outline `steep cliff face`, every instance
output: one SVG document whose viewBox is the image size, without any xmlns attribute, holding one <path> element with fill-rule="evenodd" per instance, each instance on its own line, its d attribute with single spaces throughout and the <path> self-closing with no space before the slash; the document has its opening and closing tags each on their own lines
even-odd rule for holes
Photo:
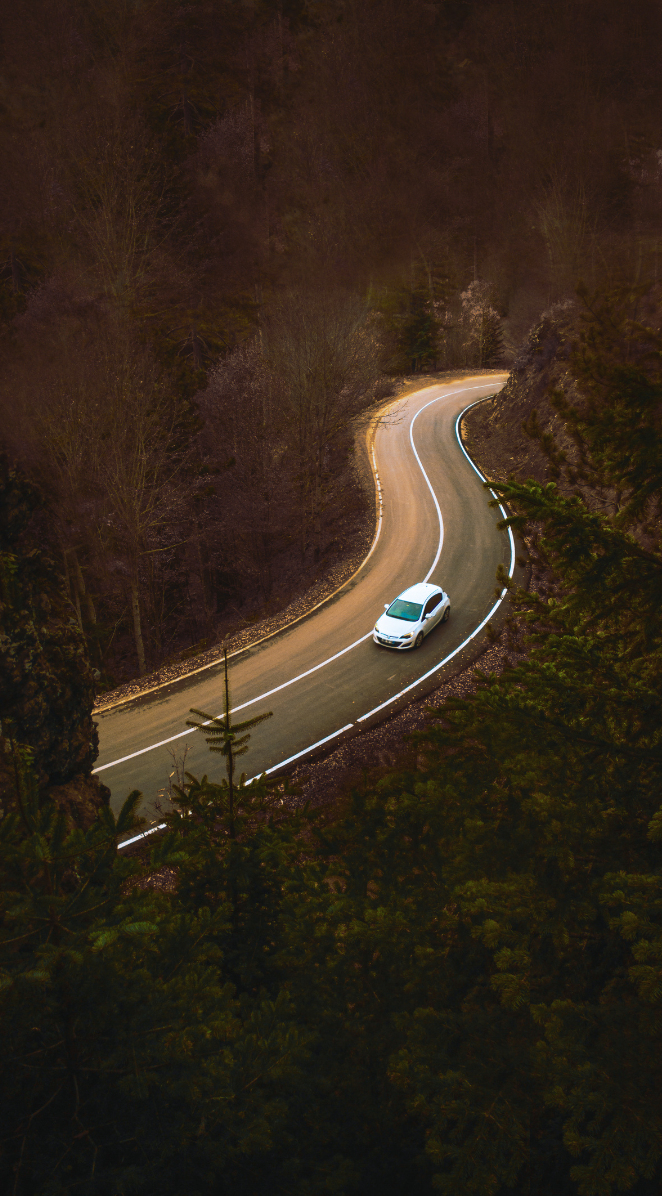
<svg viewBox="0 0 662 1196">
<path fill-rule="evenodd" d="M 562 388 L 570 399 L 575 395 L 574 380 L 568 365 L 572 346 L 579 338 L 581 323 L 579 304 L 570 301 L 554 306 L 542 316 L 538 324 L 534 326 L 514 362 L 507 382 L 496 398 L 475 407 L 463 420 L 463 441 L 487 476 L 494 480 L 504 480 L 511 475 L 521 479 L 532 478 L 542 482 L 551 479 L 550 463 L 538 440 L 528 435 L 524 429 L 535 410 L 542 435 L 552 435 L 558 447 L 572 459 L 574 446 L 563 421 L 549 402 L 549 388 Z"/>
<path fill-rule="evenodd" d="M 39 493 L 4 459 L 0 459 L 0 784 L 5 801 L 11 801 L 14 790 L 14 754 L 18 747 L 29 748 L 41 792 L 65 807 L 82 824 L 88 823 L 108 796 L 108 790 L 89 774 L 97 754 L 97 733 L 91 715 L 94 692 L 93 675 L 86 658 L 84 640 L 53 561 L 39 544 L 34 521 L 40 506 Z"/>
</svg>

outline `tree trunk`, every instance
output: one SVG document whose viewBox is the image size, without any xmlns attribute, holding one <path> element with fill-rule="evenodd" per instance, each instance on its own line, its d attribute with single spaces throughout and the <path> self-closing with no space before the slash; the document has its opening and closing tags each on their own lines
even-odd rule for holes
<svg viewBox="0 0 662 1196">
<path fill-rule="evenodd" d="M 71 581 L 66 549 L 62 548 L 62 553 L 64 568 L 64 572 L 68 596 L 73 601 Z"/>
<path fill-rule="evenodd" d="M 143 676 L 146 671 L 145 655 L 141 623 L 140 598 L 138 583 L 134 581 L 131 588 L 132 608 L 135 641 L 138 660 L 139 671 L 139 675 Z"/>
<path fill-rule="evenodd" d="M 202 343 L 198 335 L 197 328 L 194 322 L 191 329 L 190 336 L 192 350 L 193 366 L 196 371 L 201 369 L 203 364 Z"/>
<path fill-rule="evenodd" d="M 227 744 L 226 767 L 228 782 L 229 810 L 229 830 L 231 840 L 236 837 L 234 818 L 234 760 L 232 746 L 232 740 L 228 737 Z M 227 656 L 227 647 L 224 651 L 225 712 L 225 727 L 229 737 L 231 729 L 229 683 Z"/>
<path fill-rule="evenodd" d="M 15 294 L 20 293 L 21 289 L 21 283 L 18 263 L 13 250 L 13 248 L 10 253 L 10 261 L 12 280 L 12 292 Z"/>
<path fill-rule="evenodd" d="M 77 564 L 74 552 L 74 568 L 71 573 L 71 592 L 76 611 L 79 627 L 83 632 L 83 626 L 80 599 L 80 593 L 78 577 Z"/>
<path fill-rule="evenodd" d="M 192 107 L 190 103 L 186 89 L 184 88 L 182 95 L 182 110 L 183 114 L 185 135 L 190 137 L 193 131 Z"/>
<path fill-rule="evenodd" d="M 314 562 L 318 563 L 321 549 L 321 521 L 322 487 L 321 474 L 322 470 L 321 451 L 318 444 L 315 463 L 314 488 L 314 497 L 313 501 L 314 505 L 313 517 L 314 521 Z"/>
<path fill-rule="evenodd" d="M 258 110 L 259 102 L 255 97 L 254 84 L 254 80 L 251 78 L 250 103 L 250 109 L 253 139 L 253 169 L 255 185 L 259 187 L 261 179 L 261 159 Z M 252 64 L 251 73 L 255 67 Z"/>
<path fill-rule="evenodd" d="M 85 597 L 89 622 L 96 625 L 96 613 L 94 603 L 91 594 L 87 591 L 81 567 L 77 557 L 77 553 L 73 551 L 73 559 L 76 573 L 76 577 L 79 593 Z"/>
<path fill-rule="evenodd" d="M 300 513 L 300 537 L 299 537 L 301 561 L 304 563 L 308 546 L 308 535 L 310 519 L 309 500 L 309 488 L 306 464 L 303 458 L 300 455 L 299 501 Z"/>
<path fill-rule="evenodd" d="M 203 558 L 199 527 L 196 523 L 192 539 L 197 559 L 202 598 L 202 603 L 204 618 L 204 627 L 207 634 L 212 631 L 211 612 L 208 589 L 208 569 Z"/>
</svg>

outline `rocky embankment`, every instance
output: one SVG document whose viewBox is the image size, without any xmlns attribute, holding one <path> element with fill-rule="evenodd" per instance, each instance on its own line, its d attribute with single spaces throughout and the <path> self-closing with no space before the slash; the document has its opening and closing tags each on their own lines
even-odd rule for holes
<svg viewBox="0 0 662 1196">
<path fill-rule="evenodd" d="M 540 438 L 535 438 L 526 432 L 535 411 L 541 437 L 552 437 L 559 450 L 571 460 L 575 449 L 564 422 L 550 403 L 549 394 L 551 389 L 562 389 L 571 400 L 576 392 L 569 361 L 573 345 L 578 341 L 581 328 L 578 303 L 569 301 L 552 306 L 533 328 L 512 366 L 508 381 L 496 397 L 475 407 L 463 420 L 463 443 L 489 480 L 502 481 L 512 476 L 520 480 L 532 478 L 542 483 L 551 479 L 550 461 L 542 447 Z M 558 486 L 564 490 L 563 481 L 555 476 Z"/>
</svg>

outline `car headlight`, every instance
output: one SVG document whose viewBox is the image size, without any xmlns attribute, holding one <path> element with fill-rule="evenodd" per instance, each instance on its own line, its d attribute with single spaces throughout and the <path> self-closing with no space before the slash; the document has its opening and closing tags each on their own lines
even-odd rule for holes
<svg viewBox="0 0 662 1196">
<path fill-rule="evenodd" d="M 405 634 L 400 637 L 404 640 L 405 640 L 413 638 L 413 632 L 411 632 Z"/>
</svg>

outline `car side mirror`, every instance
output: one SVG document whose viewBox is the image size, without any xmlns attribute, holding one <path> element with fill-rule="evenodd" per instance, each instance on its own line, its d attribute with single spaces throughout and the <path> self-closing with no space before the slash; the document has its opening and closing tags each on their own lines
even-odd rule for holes
<svg viewBox="0 0 662 1196">
<path fill-rule="evenodd" d="M 388 610 L 390 604 L 389 603 L 385 603 L 384 606 L 384 610 Z"/>
</svg>

